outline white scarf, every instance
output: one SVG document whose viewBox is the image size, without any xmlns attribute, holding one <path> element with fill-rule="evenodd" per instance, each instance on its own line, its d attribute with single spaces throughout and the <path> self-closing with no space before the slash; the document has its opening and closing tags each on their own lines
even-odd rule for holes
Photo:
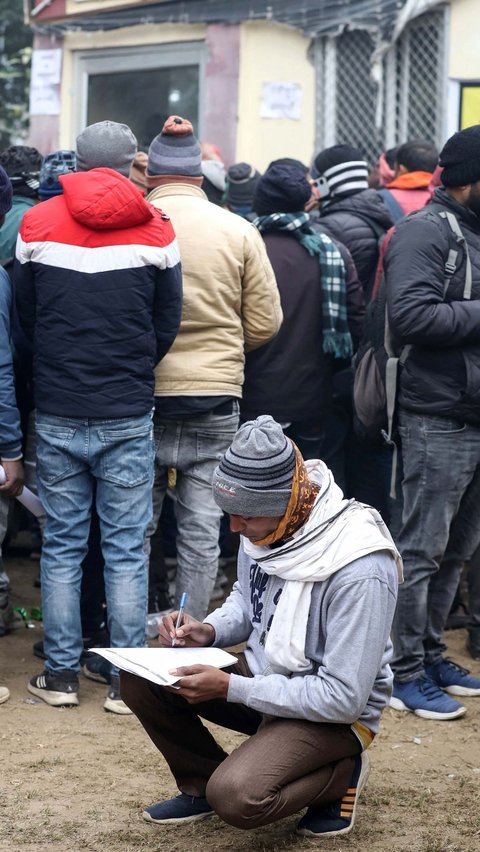
<svg viewBox="0 0 480 852">
<path fill-rule="evenodd" d="M 362 556 L 380 551 L 388 551 L 395 558 L 400 583 L 403 578 L 401 557 L 385 524 L 377 510 L 353 500 L 346 500 L 327 466 L 320 460 L 309 460 L 305 462 L 310 479 L 321 488 L 306 523 L 284 544 L 277 548 L 257 545 L 245 538 L 243 543 L 246 554 L 257 563 L 266 574 L 280 577 L 286 581 L 272 620 L 265 646 L 265 654 L 273 670 L 279 672 L 301 672 L 312 668 L 305 656 L 306 631 L 313 584 L 327 579 L 339 570 Z"/>
</svg>

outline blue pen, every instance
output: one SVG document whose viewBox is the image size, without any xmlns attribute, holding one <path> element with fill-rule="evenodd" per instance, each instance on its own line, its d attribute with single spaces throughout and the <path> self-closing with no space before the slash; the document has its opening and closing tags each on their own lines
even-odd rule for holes
<svg viewBox="0 0 480 852">
<path fill-rule="evenodd" d="M 175 628 L 175 632 L 178 630 L 182 623 L 186 603 L 187 595 L 184 591 L 181 596 L 179 609 L 176 623 Z M 174 647 L 176 643 L 175 636 L 172 640 L 172 647 Z"/>
</svg>

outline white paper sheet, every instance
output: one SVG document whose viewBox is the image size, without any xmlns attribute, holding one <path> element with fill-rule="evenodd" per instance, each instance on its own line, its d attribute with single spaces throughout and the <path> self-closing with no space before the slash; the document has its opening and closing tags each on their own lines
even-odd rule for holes
<svg viewBox="0 0 480 852">
<path fill-rule="evenodd" d="M 22 492 L 16 499 L 38 518 L 45 514 L 43 507 L 38 497 L 25 486 L 24 487 Z M 2 466 L 0 464 L 0 484 L 4 484 L 6 480 L 5 472 Z"/>
<path fill-rule="evenodd" d="M 201 665 L 209 665 L 218 668 L 224 668 L 236 663 L 238 658 L 221 649 L 209 647 L 205 648 L 176 648 L 90 648 L 89 651 L 101 655 L 111 663 L 121 669 L 149 680 L 160 685 L 174 685 L 180 678 L 169 674 L 169 670 L 182 666 Z"/>
<path fill-rule="evenodd" d="M 302 116 L 303 94 L 303 90 L 301 85 L 295 82 L 279 81 L 262 82 L 262 94 L 259 114 L 261 118 L 274 119 L 279 119 L 300 120 Z"/>
</svg>

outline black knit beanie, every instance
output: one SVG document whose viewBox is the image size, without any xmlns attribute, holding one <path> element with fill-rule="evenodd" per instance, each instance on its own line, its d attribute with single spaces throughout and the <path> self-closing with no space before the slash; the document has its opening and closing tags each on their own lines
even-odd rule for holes
<svg viewBox="0 0 480 852">
<path fill-rule="evenodd" d="M 253 203 L 254 210 L 260 216 L 276 213 L 302 212 L 311 195 L 311 188 L 302 169 L 298 165 L 282 164 L 272 164 L 258 182 Z"/>
<path fill-rule="evenodd" d="M 296 166 L 306 175 L 309 171 L 309 167 L 307 166 L 301 161 L 297 159 L 288 157 L 279 158 L 271 162 L 268 167 L 269 169 L 275 165 L 287 165 Z"/>
<path fill-rule="evenodd" d="M 5 170 L 11 180 L 14 195 L 32 198 L 38 197 L 39 179 L 39 173 L 42 162 L 42 156 L 36 148 L 25 146 L 11 146 L 0 153 L 0 164 Z"/>
<path fill-rule="evenodd" d="M 0 218 L 4 217 L 11 208 L 12 206 L 12 187 L 10 179 L 4 169 L 0 165 Z"/>
<path fill-rule="evenodd" d="M 458 132 L 448 139 L 440 154 L 439 163 L 443 168 L 441 179 L 444 186 L 449 187 L 455 187 L 464 186 L 480 180 L 480 125 L 474 125 Z"/>
</svg>

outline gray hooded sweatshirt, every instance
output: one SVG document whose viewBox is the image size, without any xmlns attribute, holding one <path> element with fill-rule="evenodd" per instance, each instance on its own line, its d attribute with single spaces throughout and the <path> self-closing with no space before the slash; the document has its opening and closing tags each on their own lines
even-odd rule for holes
<svg viewBox="0 0 480 852">
<path fill-rule="evenodd" d="M 310 671 L 288 675 L 273 673 L 265 656 L 264 645 L 285 581 L 275 576 L 269 576 L 246 555 L 241 544 L 238 559 L 238 578 L 225 604 L 204 619 L 215 628 L 215 646 L 227 647 L 247 642 L 245 654 L 253 678 L 231 674 L 227 701 L 244 704 L 262 713 L 285 718 L 297 718 L 316 722 L 348 724 L 361 723 L 374 734 L 378 733 L 380 715 L 390 698 L 393 677 L 389 664 L 392 648 L 389 636 L 395 608 L 398 581 L 397 568 L 393 556 L 385 551 L 376 552 L 353 561 L 326 580 L 314 584 L 306 634 L 305 655 L 311 662 Z"/>
</svg>

